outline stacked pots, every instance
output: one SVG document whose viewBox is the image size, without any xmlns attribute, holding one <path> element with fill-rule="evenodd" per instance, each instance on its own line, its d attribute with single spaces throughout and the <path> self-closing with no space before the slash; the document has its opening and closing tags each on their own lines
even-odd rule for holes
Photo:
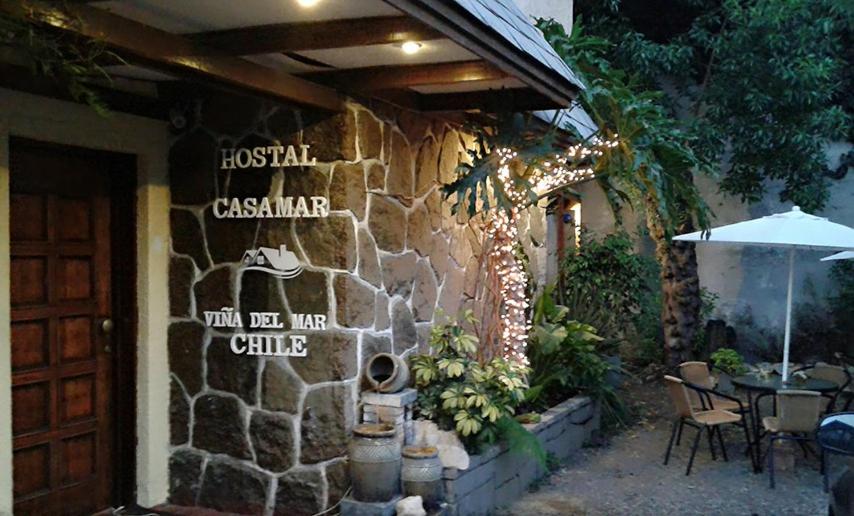
<svg viewBox="0 0 854 516">
<path fill-rule="evenodd" d="M 395 427 L 389 424 L 363 424 L 354 426 L 354 435 L 349 445 L 349 458 L 354 500 L 366 502 L 385 502 L 393 499 L 400 491 L 401 467 L 401 445 L 395 437 Z"/>
<path fill-rule="evenodd" d="M 437 509 L 443 500 L 442 475 L 443 466 L 438 456 L 438 448 L 431 446 L 408 446 L 402 449 L 403 461 L 401 474 L 404 496 L 421 496 L 426 509 Z"/>
</svg>

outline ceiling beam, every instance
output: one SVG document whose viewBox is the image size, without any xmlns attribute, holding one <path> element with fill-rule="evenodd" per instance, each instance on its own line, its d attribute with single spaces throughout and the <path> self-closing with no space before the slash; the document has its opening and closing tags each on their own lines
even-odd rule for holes
<svg viewBox="0 0 854 516">
<path fill-rule="evenodd" d="M 418 99 L 418 108 L 422 111 L 453 111 L 478 110 L 491 113 L 506 111 L 526 111 L 548 109 L 553 107 L 552 100 L 528 88 L 507 88 L 503 89 L 454 93 L 421 94 Z"/>
<path fill-rule="evenodd" d="M 262 66 L 240 58 L 223 56 L 206 56 L 206 49 L 185 37 L 169 33 L 111 13 L 101 9 L 82 4 L 67 4 L 63 9 L 60 5 L 37 0 L 0 0 L 0 12 L 12 13 L 55 28 L 73 32 L 103 43 L 145 65 L 179 75 L 207 79 L 228 86 L 233 86 L 279 100 L 301 104 L 332 111 L 343 110 L 343 97 L 334 90 L 288 74 Z"/>
<path fill-rule="evenodd" d="M 483 61 L 463 61 L 456 62 L 371 67 L 307 73 L 299 76 L 310 80 L 343 87 L 362 92 L 403 88 L 422 85 L 451 84 L 465 82 L 502 79 L 507 77 L 506 73 Z"/>
<path fill-rule="evenodd" d="M 410 40 L 421 41 L 442 38 L 442 34 L 428 27 L 419 21 L 408 16 L 387 16 L 381 17 L 358 18 L 307 22 L 264 25 L 199 33 L 189 36 L 196 42 L 206 47 L 215 55 L 230 55 L 234 56 L 361 46 L 383 44 L 395 44 Z"/>
<path fill-rule="evenodd" d="M 36 75 L 28 67 L 5 63 L 0 63 L 0 87 L 72 102 L 81 102 L 71 95 L 68 90 L 49 77 Z M 161 99 L 134 94 L 114 89 L 91 85 L 91 87 L 110 110 L 161 120 L 168 120 L 168 106 Z"/>
</svg>

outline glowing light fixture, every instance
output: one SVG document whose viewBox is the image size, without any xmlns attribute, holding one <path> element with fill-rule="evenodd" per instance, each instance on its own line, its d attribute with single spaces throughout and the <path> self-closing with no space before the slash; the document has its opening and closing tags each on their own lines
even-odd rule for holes
<svg viewBox="0 0 854 516">
<path fill-rule="evenodd" d="M 405 41 L 401 46 L 401 50 L 406 54 L 412 55 L 418 52 L 422 49 L 423 45 L 421 43 L 414 41 Z"/>
<path fill-rule="evenodd" d="M 313 7 L 318 4 L 321 0 L 296 0 L 298 4 L 299 5 L 304 8 L 309 8 Z"/>
</svg>

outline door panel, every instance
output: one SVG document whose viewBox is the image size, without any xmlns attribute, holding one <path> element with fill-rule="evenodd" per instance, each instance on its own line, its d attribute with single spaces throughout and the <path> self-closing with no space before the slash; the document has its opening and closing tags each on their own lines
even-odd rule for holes
<svg viewBox="0 0 854 516">
<path fill-rule="evenodd" d="M 19 514 L 81 515 L 111 506 L 116 422 L 111 414 L 114 376 L 110 337 L 97 329 L 100 321 L 113 317 L 113 293 L 111 220 L 115 214 L 111 202 L 112 161 L 109 155 L 13 140 L 11 147 L 11 254 L 13 450 L 15 510 Z"/>
</svg>

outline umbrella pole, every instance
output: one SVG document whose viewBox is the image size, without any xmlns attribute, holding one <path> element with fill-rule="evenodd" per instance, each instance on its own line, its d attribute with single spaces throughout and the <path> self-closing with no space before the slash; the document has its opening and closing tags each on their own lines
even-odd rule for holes
<svg viewBox="0 0 854 516">
<path fill-rule="evenodd" d="M 791 248 L 789 255 L 789 266 L 788 285 L 786 311 L 785 331 L 784 338 L 784 351 L 782 373 L 782 380 L 784 384 L 788 381 L 788 371 L 790 344 L 791 322 L 791 315 L 793 291 L 794 263 L 795 249 Z"/>
</svg>

